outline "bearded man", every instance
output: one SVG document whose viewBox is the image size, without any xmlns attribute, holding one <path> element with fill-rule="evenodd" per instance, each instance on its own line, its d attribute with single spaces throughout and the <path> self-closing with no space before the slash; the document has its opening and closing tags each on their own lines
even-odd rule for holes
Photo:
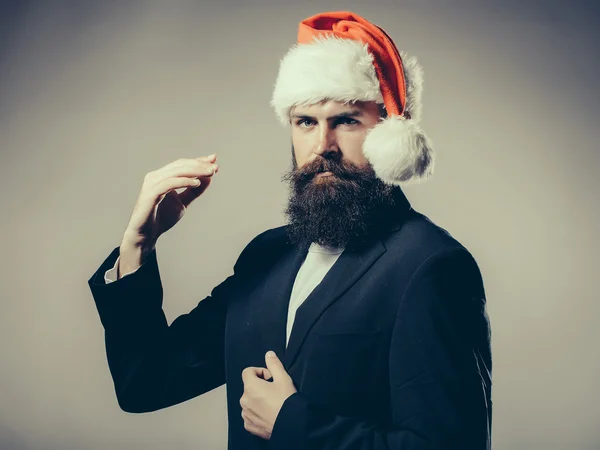
<svg viewBox="0 0 600 450">
<path fill-rule="evenodd" d="M 124 238 L 88 281 L 106 334 L 107 357 L 120 407 L 129 412 L 148 412 L 178 404 L 225 384 L 227 388 L 228 450 L 360 449 L 365 450 L 490 449 L 492 416 L 490 327 L 481 273 L 472 254 L 448 232 L 411 207 L 400 185 L 424 180 L 432 174 L 434 155 L 430 142 L 419 126 L 421 115 L 422 70 L 414 58 L 401 53 L 383 30 L 353 12 L 342 11 L 317 14 L 299 22 L 298 42 L 282 59 L 271 102 L 280 121 L 291 126 L 292 166 L 282 179 L 290 184 L 290 196 L 285 212 L 288 224 L 261 232 L 242 250 L 232 273 L 190 312 L 167 324 L 162 308 L 162 292 L 155 245 L 157 237 L 177 222 L 191 201 L 205 190 L 218 169 L 214 155 L 193 160 L 179 160 L 148 176 Z M 189 187 L 178 195 L 173 187 Z"/>
</svg>

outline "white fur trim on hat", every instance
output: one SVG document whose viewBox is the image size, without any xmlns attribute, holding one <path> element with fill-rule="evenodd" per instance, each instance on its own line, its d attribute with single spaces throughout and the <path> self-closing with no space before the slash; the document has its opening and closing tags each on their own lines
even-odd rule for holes
<svg viewBox="0 0 600 450">
<path fill-rule="evenodd" d="M 408 55 L 404 51 L 400 51 L 400 54 L 404 71 L 406 86 L 406 96 L 404 110 L 408 113 L 412 120 L 418 123 L 422 117 L 422 101 L 423 79 L 423 71 L 416 58 Z"/>
<path fill-rule="evenodd" d="M 271 102 L 281 123 L 288 124 L 290 109 L 295 105 L 305 105 L 317 103 L 325 99 L 330 99 L 343 102 L 356 101 L 373 101 L 383 103 L 380 86 L 373 63 L 373 56 L 367 51 L 367 45 L 354 40 L 332 37 L 319 37 L 309 44 L 295 44 L 282 59 Z"/>
<path fill-rule="evenodd" d="M 344 102 L 361 101 L 373 101 L 384 104 L 379 81 L 373 62 L 373 56 L 368 50 L 367 44 L 351 39 L 340 38 L 332 35 L 314 37 L 313 42 L 294 45 L 281 60 L 277 80 L 274 87 L 271 103 L 280 122 L 285 125 L 290 123 L 290 111 L 293 106 L 314 104 L 327 99 Z M 430 141 L 418 125 L 422 116 L 422 95 L 423 71 L 416 59 L 400 51 L 406 84 L 406 98 L 403 110 L 407 117 L 389 116 L 370 130 L 363 145 L 363 153 L 372 165 L 378 177 L 388 184 L 398 184 L 427 178 L 433 172 L 434 156 Z"/>
</svg>

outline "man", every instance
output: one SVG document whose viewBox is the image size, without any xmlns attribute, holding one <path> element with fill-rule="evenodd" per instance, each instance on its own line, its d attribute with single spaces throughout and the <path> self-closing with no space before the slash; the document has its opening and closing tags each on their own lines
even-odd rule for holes
<svg viewBox="0 0 600 450">
<path fill-rule="evenodd" d="M 383 30 L 351 12 L 328 12 L 309 17 L 300 23 L 297 45 L 283 58 L 271 102 L 280 120 L 292 126 L 292 169 L 282 177 L 292 185 L 286 212 L 289 224 L 260 233 L 244 248 L 234 267 L 234 274 L 219 285 L 188 314 L 180 316 L 168 327 L 162 308 L 162 288 L 154 246 L 149 250 L 138 267 L 114 278 L 123 251 L 116 247 L 88 282 L 105 329 L 108 360 L 119 404 L 127 412 L 146 412 L 174 405 L 226 384 L 229 422 L 228 449 L 293 449 L 491 449 L 491 370 L 490 327 L 482 278 L 473 256 L 450 234 L 410 207 L 399 184 L 427 178 L 432 172 L 434 155 L 429 140 L 418 126 L 421 115 L 421 70 L 415 59 L 401 53 Z"/>
</svg>

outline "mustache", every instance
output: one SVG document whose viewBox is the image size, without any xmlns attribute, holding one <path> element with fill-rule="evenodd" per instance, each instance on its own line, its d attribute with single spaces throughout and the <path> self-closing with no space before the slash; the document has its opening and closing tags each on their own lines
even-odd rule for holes
<svg viewBox="0 0 600 450">
<path fill-rule="evenodd" d="M 319 158 L 298 167 L 294 160 L 292 168 L 284 173 L 281 177 L 282 181 L 290 183 L 300 189 L 309 184 L 316 177 L 318 173 L 330 171 L 337 179 L 338 183 L 352 182 L 367 183 L 374 183 L 376 176 L 373 168 L 370 164 L 366 167 L 360 167 L 348 161 L 343 161 L 340 157 L 339 159 L 329 158 Z"/>
<path fill-rule="evenodd" d="M 344 164 L 340 162 L 329 159 L 319 159 L 297 170 L 297 173 L 300 178 L 310 178 L 315 176 L 319 173 L 326 172 L 328 171 L 341 178 L 350 178 L 359 173 L 359 170 L 353 166 Z"/>
</svg>

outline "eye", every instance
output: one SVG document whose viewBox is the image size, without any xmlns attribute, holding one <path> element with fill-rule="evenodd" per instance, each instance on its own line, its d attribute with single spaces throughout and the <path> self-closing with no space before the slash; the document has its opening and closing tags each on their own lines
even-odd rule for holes
<svg viewBox="0 0 600 450">
<path fill-rule="evenodd" d="M 304 127 L 303 124 L 308 124 L 308 125 L 312 124 L 313 121 L 309 119 L 303 118 L 304 119 L 299 119 L 296 123 L 296 125 L 300 127 Z M 310 124 L 307 123 L 311 122 L 310 123 Z"/>
<path fill-rule="evenodd" d="M 356 125 L 361 123 L 356 120 L 351 118 L 346 117 L 348 118 L 342 118 L 339 123 L 351 125 Z"/>
</svg>

